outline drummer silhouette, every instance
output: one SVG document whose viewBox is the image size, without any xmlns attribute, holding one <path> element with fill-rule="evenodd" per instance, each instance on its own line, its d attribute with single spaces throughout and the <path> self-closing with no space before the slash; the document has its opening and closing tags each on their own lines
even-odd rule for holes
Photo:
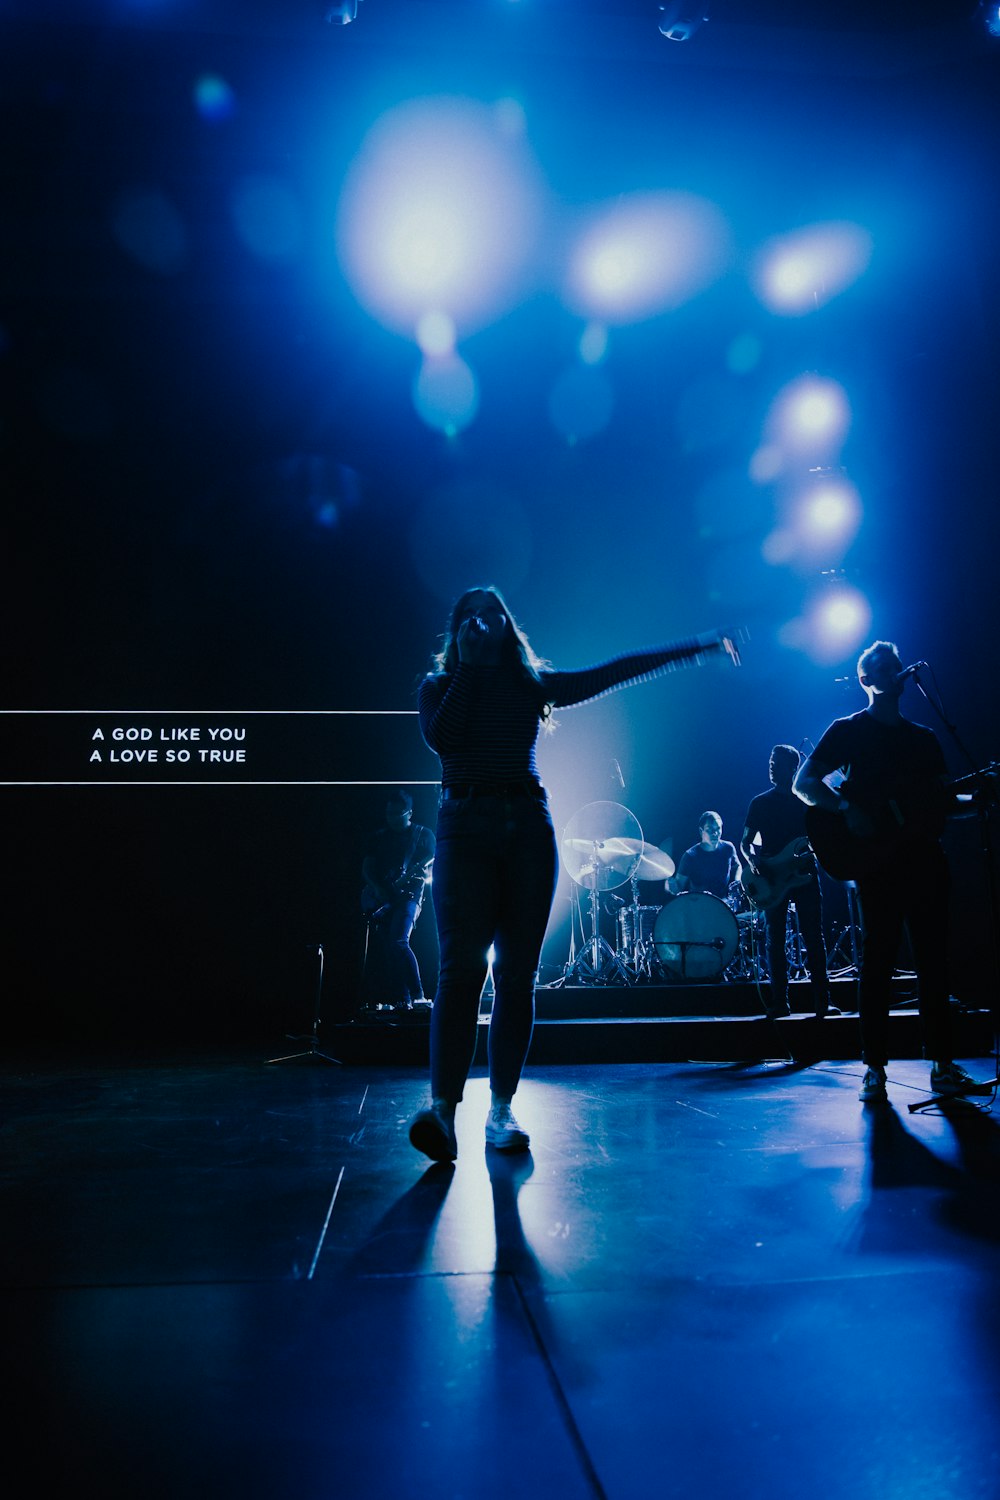
<svg viewBox="0 0 1000 1500">
<path fill-rule="evenodd" d="M 699 841 L 684 852 L 678 865 L 676 873 L 668 883 L 668 887 L 676 894 L 687 891 L 707 893 L 724 900 L 728 897 L 730 886 L 741 878 L 742 868 L 736 848 L 731 842 L 722 838 L 723 822 L 719 812 L 706 810 L 698 821 Z"/>
</svg>

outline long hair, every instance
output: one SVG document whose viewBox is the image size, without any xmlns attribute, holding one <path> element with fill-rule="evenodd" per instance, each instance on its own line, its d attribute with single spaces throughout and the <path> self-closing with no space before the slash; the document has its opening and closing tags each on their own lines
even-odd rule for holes
<svg viewBox="0 0 1000 1500">
<path fill-rule="evenodd" d="M 470 601 L 475 595 L 484 593 L 491 595 L 507 619 L 507 626 L 501 644 L 501 664 L 513 667 L 535 682 L 541 681 L 541 673 L 549 664 L 535 654 L 526 635 L 514 618 L 500 591 L 491 584 L 468 589 L 456 600 L 451 613 L 448 626 L 442 640 L 442 648 L 432 657 L 434 675 L 448 674 L 456 670 L 458 663 L 457 634 L 461 625 L 470 613 Z"/>
<path fill-rule="evenodd" d="M 541 673 L 551 665 L 535 653 L 526 635 L 513 616 L 501 592 L 493 584 L 469 588 L 455 601 L 441 648 L 432 658 L 433 667 L 432 675 L 446 675 L 456 670 L 459 661 L 456 637 L 461 625 L 469 613 L 469 605 L 473 595 L 485 593 L 493 597 L 506 618 L 507 626 L 501 644 L 500 664 L 511 668 L 532 682 L 541 683 Z M 556 727 L 550 703 L 544 703 L 540 712 L 543 729 L 550 732 Z"/>
</svg>

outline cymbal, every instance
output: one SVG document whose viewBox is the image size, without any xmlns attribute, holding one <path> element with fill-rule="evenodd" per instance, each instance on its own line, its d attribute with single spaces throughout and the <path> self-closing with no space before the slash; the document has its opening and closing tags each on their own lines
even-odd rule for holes
<svg viewBox="0 0 1000 1500">
<path fill-rule="evenodd" d="M 647 880 L 660 880 L 670 878 L 675 872 L 675 865 L 670 855 L 657 846 L 643 841 L 624 839 L 607 840 L 605 845 L 612 843 L 620 847 L 620 853 L 640 857 L 632 878 Z"/>
<path fill-rule="evenodd" d="M 644 848 L 636 874 L 636 878 L 646 880 L 665 880 L 674 875 L 676 867 L 675 863 L 669 854 L 657 846 L 646 844 Z"/>
<path fill-rule="evenodd" d="M 630 879 L 639 860 L 642 843 L 642 829 L 634 815 L 622 805 L 608 801 L 589 804 L 577 812 L 566 827 L 562 841 L 562 855 L 567 871 L 576 882 L 594 891 L 608 891 Z"/>
</svg>

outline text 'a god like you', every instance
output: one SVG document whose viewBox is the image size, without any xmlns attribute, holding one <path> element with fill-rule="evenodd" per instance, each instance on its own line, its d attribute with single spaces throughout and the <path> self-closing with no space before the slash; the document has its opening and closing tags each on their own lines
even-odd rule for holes
<svg viewBox="0 0 1000 1500">
<path fill-rule="evenodd" d="M 106 733 L 98 727 L 90 738 L 94 743 L 90 757 L 91 763 L 108 761 L 117 764 L 155 764 L 161 762 L 167 764 L 244 764 L 246 760 L 246 746 L 240 742 L 246 739 L 246 728 L 187 726 L 160 727 L 158 731 L 148 726 L 117 726 Z"/>
</svg>

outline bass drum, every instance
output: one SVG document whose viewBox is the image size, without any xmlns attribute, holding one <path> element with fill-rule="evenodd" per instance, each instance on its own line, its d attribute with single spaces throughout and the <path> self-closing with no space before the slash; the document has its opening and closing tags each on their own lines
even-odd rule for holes
<svg viewBox="0 0 1000 1500">
<path fill-rule="evenodd" d="M 736 917 L 725 902 L 707 893 L 684 893 L 660 909 L 654 925 L 653 942 L 661 967 L 669 978 L 684 981 L 713 981 L 721 979 L 738 946 L 739 929 Z"/>
</svg>

